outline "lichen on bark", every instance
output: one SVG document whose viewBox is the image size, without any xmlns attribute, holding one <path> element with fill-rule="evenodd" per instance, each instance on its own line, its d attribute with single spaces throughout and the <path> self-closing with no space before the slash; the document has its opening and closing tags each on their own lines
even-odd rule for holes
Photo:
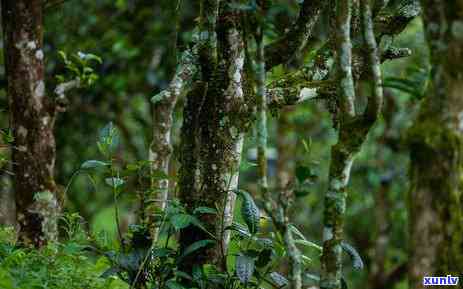
<svg viewBox="0 0 463 289">
<path fill-rule="evenodd" d="M 377 119 L 381 112 L 383 95 L 379 54 L 376 43 L 371 8 L 369 0 L 360 0 L 359 5 L 361 17 L 361 29 L 363 33 L 363 42 L 366 48 L 367 55 L 366 70 L 373 76 L 371 94 L 368 98 L 368 103 L 364 112 L 357 115 L 355 111 L 355 85 L 352 70 L 352 49 L 350 33 L 351 10 L 349 1 L 337 1 L 337 25 L 335 46 L 337 50 L 337 57 L 338 101 L 339 109 L 338 140 L 331 150 L 331 155 L 328 189 L 325 196 L 322 267 L 322 273 L 320 281 L 320 287 L 326 289 L 336 289 L 341 288 L 342 269 L 342 250 L 341 243 L 343 239 L 343 230 L 345 219 L 347 191 L 346 191 L 355 155 L 359 152 L 371 128 Z"/>
<path fill-rule="evenodd" d="M 243 85 L 245 56 L 243 36 L 238 13 L 232 9 L 228 9 L 229 1 L 222 1 L 216 24 L 217 47 L 208 45 L 212 50 L 205 49 L 199 59 L 199 64 L 201 68 L 201 80 L 207 89 L 203 91 L 203 105 L 194 117 L 184 115 L 184 121 L 183 126 L 187 129 L 193 119 L 197 124 L 195 135 L 188 143 L 190 148 L 183 146 L 182 151 L 182 159 L 194 162 L 188 163 L 181 161 L 181 177 L 185 182 L 180 184 L 180 198 L 184 203 L 188 203 L 190 211 L 196 206 L 220 207 L 223 211 L 219 212 L 219 216 L 207 214 L 200 217 L 206 229 L 218 236 L 216 245 L 200 249 L 198 253 L 185 258 L 181 265 L 187 271 L 191 270 L 193 266 L 207 262 L 223 266 L 223 254 L 227 243 L 222 241 L 223 228 L 232 220 L 235 195 L 233 191 L 237 188 L 238 180 L 238 172 L 244 136 L 244 132 L 248 130 L 250 120 L 246 105 Z M 180 232 L 180 242 L 182 251 L 193 242 L 203 239 L 210 239 L 209 235 L 200 229 L 190 226 Z M 194 191 L 188 191 L 187 183 L 190 187 L 193 182 Z M 211 10 L 211 15 L 216 15 L 215 10 Z M 194 170 L 185 171 L 189 167 Z M 186 140 L 182 135 L 182 142 Z"/>
<path fill-rule="evenodd" d="M 456 1 L 447 1 L 423 0 L 422 3 L 425 34 L 430 51 L 432 69 L 430 82 L 426 91 L 426 97 L 422 102 L 418 116 L 406 135 L 410 151 L 410 176 L 411 182 L 409 194 L 410 238 L 409 285 L 413 288 L 424 288 L 421 281 L 422 276 L 457 275 L 463 271 L 463 235 L 461 191 L 463 128 L 462 124 L 463 102 L 461 97 L 463 74 L 463 69 L 454 63 L 463 63 L 463 37 L 453 32 L 454 27 L 462 21 L 463 3 Z"/>
<path fill-rule="evenodd" d="M 6 73 L 7 77 L 7 91 L 11 112 L 11 125 L 14 136 L 14 148 L 12 155 L 17 213 L 18 222 L 20 227 L 19 235 L 20 241 L 40 247 L 47 243 L 48 234 L 45 229 L 47 222 L 56 222 L 56 219 L 37 218 L 37 202 L 34 198 L 36 193 L 47 191 L 56 199 L 61 199 L 57 194 L 57 190 L 54 179 L 55 149 L 55 141 L 53 132 L 56 110 L 53 100 L 45 95 L 45 84 L 43 47 L 43 21 L 42 0 L 4 0 L 2 4 L 2 17 L 4 32 Z"/>
</svg>

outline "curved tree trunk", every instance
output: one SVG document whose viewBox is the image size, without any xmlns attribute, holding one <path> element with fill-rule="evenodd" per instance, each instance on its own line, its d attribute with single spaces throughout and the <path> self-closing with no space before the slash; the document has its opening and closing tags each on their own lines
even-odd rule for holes
<svg viewBox="0 0 463 289">
<path fill-rule="evenodd" d="M 51 239 L 56 239 L 56 215 L 58 211 L 58 202 L 56 196 L 56 186 L 54 181 L 55 143 L 53 128 L 55 120 L 55 108 L 50 98 L 45 96 L 43 38 L 43 2 L 39 0 L 2 0 L 3 25 L 5 41 L 5 55 L 6 71 L 8 86 L 7 90 L 11 114 L 11 126 L 15 137 L 12 153 L 16 204 L 18 222 L 20 226 L 20 239 L 23 243 L 41 246 Z"/>
<path fill-rule="evenodd" d="M 430 49 L 432 69 L 431 79 L 427 92 L 427 96 L 422 105 L 418 116 L 408 135 L 411 161 L 410 168 L 411 187 L 409 194 L 410 234 L 410 257 L 409 266 L 410 288 L 424 288 L 422 276 L 459 276 L 463 270 L 463 230 L 461 196 L 462 155 L 463 131 L 462 123 L 463 107 L 463 51 L 463 35 L 461 29 L 463 21 L 463 3 L 459 1 L 446 1 L 424 0 L 422 4 L 423 8 L 423 19 L 427 41 Z"/>
</svg>

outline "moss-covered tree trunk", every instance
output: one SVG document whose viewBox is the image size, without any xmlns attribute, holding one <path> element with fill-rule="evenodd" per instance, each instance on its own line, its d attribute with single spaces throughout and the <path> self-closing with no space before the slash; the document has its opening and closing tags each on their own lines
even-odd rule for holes
<svg viewBox="0 0 463 289">
<path fill-rule="evenodd" d="M 373 28 L 373 20 L 370 0 L 352 1 L 338 0 L 336 4 L 336 20 L 335 43 L 337 52 L 336 59 L 338 90 L 339 123 L 338 128 L 338 140 L 331 150 L 331 155 L 328 190 L 325 195 L 325 200 L 323 238 L 323 254 L 321 260 L 321 267 L 322 271 L 320 283 L 320 288 L 327 289 L 338 289 L 342 287 L 341 281 L 342 275 L 342 245 L 346 207 L 347 187 L 354 158 L 359 151 L 366 138 L 369 131 L 381 113 L 383 96 L 379 54 Z M 363 113 L 356 114 L 355 103 L 355 85 L 353 76 L 351 30 L 352 11 L 355 3 L 359 5 L 361 13 L 361 24 L 363 35 L 364 47 L 367 57 L 365 57 L 367 70 L 371 76 L 371 93 L 368 97 L 367 105 Z"/>
<path fill-rule="evenodd" d="M 12 151 L 17 218 L 20 226 L 20 240 L 25 243 L 30 243 L 36 246 L 43 246 L 48 240 L 56 237 L 56 221 L 55 214 L 58 208 L 57 198 L 55 197 L 56 187 L 54 180 L 55 146 L 55 140 L 53 134 L 53 128 L 55 120 L 55 108 L 50 98 L 46 98 L 44 76 L 43 29 L 43 2 L 39 0 L 3 0 L 2 5 L 3 27 L 4 32 L 6 73 L 8 85 L 7 90 L 11 115 L 11 125 L 15 138 Z"/>
<path fill-rule="evenodd" d="M 11 177 L 6 173 L 0 173 L 0 226 L 9 226 L 16 227 L 16 213 L 15 206 L 14 193 L 12 189 L 11 181 Z"/>
<path fill-rule="evenodd" d="M 173 148 L 171 138 L 173 123 L 173 114 L 178 99 L 182 91 L 179 87 L 178 80 L 188 79 L 195 70 L 195 66 L 189 66 L 187 62 L 192 59 L 188 53 L 183 56 L 183 60 L 179 66 L 179 70 L 184 68 L 184 71 L 176 71 L 174 80 L 164 92 L 156 96 L 153 106 L 153 117 L 152 128 L 153 138 L 150 146 L 149 155 L 149 159 L 151 163 L 152 176 L 151 181 L 150 191 L 147 198 L 155 201 L 146 206 L 144 214 L 148 216 L 148 224 L 154 240 L 157 239 L 159 231 L 154 216 L 156 211 L 163 211 L 166 206 L 169 193 L 169 180 L 162 177 L 158 177 L 160 172 L 167 176 L 169 175 L 170 160 Z M 169 22 L 167 26 L 172 37 L 172 41 L 166 45 L 168 50 L 166 54 L 167 62 L 173 66 L 177 63 L 176 55 L 177 45 L 178 8 L 179 4 L 178 1 L 161 1 L 161 9 L 165 12 L 166 18 Z"/>
<path fill-rule="evenodd" d="M 201 69 L 201 79 L 189 94 L 184 112 L 184 121 L 182 131 L 180 182 L 180 198 L 191 210 L 197 206 L 220 207 L 222 211 L 217 213 L 220 215 L 206 214 L 201 219 L 208 231 L 217 237 L 216 245 L 205 248 L 186 258 L 181 266 L 190 271 L 194 266 L 209 263 L 221 264 L 224 248 L 222 228 L 231 221 L 235 196 L 233 192 L 238 186 L 238 172 L 247 117 L 242 115 L 247 112 L 247 107 L 244 103 L 243 81 L 244 61 L 244 44 L 238 13 L 227 6 L 234 1 L 223 1 L 219 10 L 218 1 L 209 0 L 202 3 L 201 12 L 199 59 L 199 65 Z M 191 225 L 180 233 L 180 243 L 183 250 L 197 240 L 211 239 L 210 235 L 197 227 Z"/>
<path fill-rule="evenodd" d="M 446 276 L 448 273 L 458 277 L 463 271 L 463 230 L 461 196 L 463 121 L 463 55 L 463 1 L 448 1 L 422 0 L 423 18 L 426 37 L 430 50 L 432 70 L 430 82 L 418 116 L 408 135 L 411 161 L 410 168 L 411 187 L 409 194 L 410 236 L 410 251 L 409 272 L 410 288 L 424 288 L 422 276 Z"/>
</svg>

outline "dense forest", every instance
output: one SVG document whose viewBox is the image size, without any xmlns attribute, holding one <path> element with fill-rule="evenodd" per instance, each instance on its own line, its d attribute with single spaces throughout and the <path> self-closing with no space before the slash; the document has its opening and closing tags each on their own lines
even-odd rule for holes
<svg viewBox="0 0 463 289">
<path fill-rule="evenodd" d="M 463 179 L 463 0 L 8 0 L 1 0 L 0 75 L 0 289 L 252 289 L 419 289 L 429 285 L 463 287 Z"/>
</svg>

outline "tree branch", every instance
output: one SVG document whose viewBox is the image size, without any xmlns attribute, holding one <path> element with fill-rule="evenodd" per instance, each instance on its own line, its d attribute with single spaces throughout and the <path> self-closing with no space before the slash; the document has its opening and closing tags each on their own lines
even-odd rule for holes
<svg viewBox="0 0 463 289">
<path fill-rule="evenodd" d="M 288 62 L 292 58 L 294 54 L 301 50 L 305 45 L 310 37 L 314 27 L 323 9 L 329 1 L 321 0 L 305 0 L 301 5 L 299 16 L 288 32 L 281 38 L 265 47 L 266 63 L 266 69 L 269 70 L 275 66 Z"/>
<path fill-rule="evenodd" d="M 375 122 L 381 112 L 383 101 L 383 89 L 381 68 L 381 64 L 376 41 L 373 29 L 372 12 L 370 4 L 370 0 L 361 0 L 361 11 L 363 31 L 363 36 L 366 48 L 368 54 L 369 70 L 371 72 L 373 85 L 372 88 L 372 95 L 368 99 L 367 107 L 365 113 L 365 118 L 372 123 Z"/>
<path fill-rule="evenodd" d="M 316 99 L 325 99 L 334 94 L 335 92 L 335 86 L 334 82 L 326 80 L 327 81 L 303 81 L 295 83 L 290 81 L 287 79 L 282 79 L 268 89 L 267 96 L 267 106 L 272 111 L 276 111 L 285 106 L 297 104 L 307 100 Z"/>
<path fill-rule="evenodd" d="M 76 78 L 69 81 L 58 84 L 55 89 L 54 92 L 56 96 L 55 103 L 56 111 L 61 112 L 62 112 L 66 111 L 66 107 L 68 103 L 68 99 L 66 97 L 66 93 L 70 90 L 81 87 L 81 83 L 80 78 Z"/>
<path fill-rule="evenodd" d="M 197 53 L 195 52 L 196 48 L 195 47 L 191 50 L 187 50 L 183 52 L 182 56 L 175 74 L 168 87 L 156 95 L 152 97 L 151 101 L 154 103 L 161 102 L 172 102 L 182 95 L 184 95 L 191 86 L 192 81 L 199 69 Z"/>
</svg>

